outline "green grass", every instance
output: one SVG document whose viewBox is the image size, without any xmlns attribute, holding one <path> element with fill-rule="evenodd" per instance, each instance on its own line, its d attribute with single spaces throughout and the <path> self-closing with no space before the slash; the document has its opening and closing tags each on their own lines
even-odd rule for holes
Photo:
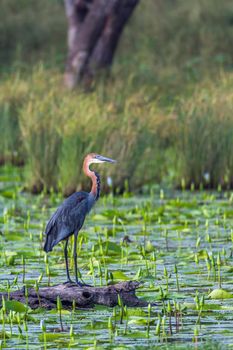
<svg viewBox="0 0 233 350">
<path fill-rule="evenodd" d="M 81 169 L 84 155 L 93 151 L 107 155 L 118 160 L 117 166 L 105 170 L 107 175 L 112 177 L 114 189 L 122 191 L 127 181 L 131 190 L 138 191 L 145 185 L 158 182 L 177 186 L 187 186 L 215 188 L 219 186 L 232 187 L 233 183 L 232 175 L 233 169 L 232 161 L 233 97 L 232 73 L 215 75 L 216 81 L 206 79 L 192 87 L 193 93 L 178 96 L 170 107 L 163 107 L 156 85 L 151 85 L 150 89 L 135 85 L 135 80 L 122 81 L 118 80 L 103 82 L 91 92 L 85 93 L 81 90 L 69 92 L 62 87 L 62 75 L 57 71 L 48 71 L 41 64 L 29 76 L 19 75 L 4 82 L 0 89 L 0 104 L 2 108 L 3 125 L 0 146 L 2 157 L 10 160 L 14 155 L 25 162 L 25 185 L 34 191 L 63 188 L 63 192 L 68 194 L 85 184 Z"/>
<path fill-rule="evenodd" d="M 172 119 L 169 115 L 165 116 L 159 107 L 156 99 L 145 98 L 143 89 L 135 91 L 129 82 L 127 88 L 123 82 L 113 85 L 109 82 L 86 95 L 80 90 L 78 96 L 76 91 L 71 93 L 61 87 L 62 75 L 57 72 L 50 72 L 40 67 L 35 69 L 31 76 L 18 78 L 11 87 L 10 82 L 6 81 L 6 87 L 10 87 L 7 91 L 3 84 L 0 92 L 2 105 L 15 103 L 18 108 L 18 125 L 10 125 L 11 115 L 8 113 L 8 125 L 6 122 L 6 128 L 18 126 L 18 144 L 22 139 L 26 165 L 26 184 L 28 188 L 38 190 L 62 187 L 66 193 L 73 191 L 77 186 L 83 184 L 83 177 L 81 172 L 83 157 L 88 152 L 96 152 L 108 155 L 118 160 L 117 168 L 110 170 L 108 176 L 114 176 L 114 188 L 122 189 L 126 180 L 130 180 L 130 186 L 140 188 L 143 183 L 160 179 L 165 166 L 166 152 L 161 152 L 169 146 L 167 135 L 169 131 L 162 130 L 165 121 L 167 126 Z M 142 177 L 143 168 L 150 162 L 150 166 Z M 116 100 L 110 99 L 113 94 Z"/>
<path fill-rule="evenodd" d="M 177 109 L 179 129 L 177 136 L 177 157 L 180 165 L 179 174 L 181 179 L 182 177 L 188 187 L 193 183 L 194 187 L 199 187 L 201 183 L 210 188 L 216 188 L 219 186 L 232 187 L 233 183 L 233 160 L 231 150 L 233 146 L 233 118 L 232 114 L 233 108 L 233 84 L 232 75 L 228 75 L 223 74 L 217 82 L 208 81 L 197 86 L 192 96 L 188 99 L 182 98 Z"/>
</svg>

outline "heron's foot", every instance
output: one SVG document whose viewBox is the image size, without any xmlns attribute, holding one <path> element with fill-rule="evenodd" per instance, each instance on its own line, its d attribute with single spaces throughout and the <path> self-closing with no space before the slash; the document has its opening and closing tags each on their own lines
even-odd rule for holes
<svg viewBox="0 0 233 350">
<path fill-rule="evenodd" d="M 76 285 L 78 285 L 80 287 L 92 287 L 92 286 L 81 282 L 77 280 L 76 281 Z"/>
<path fill-rule="evenodd" d="M 75 282 L 70 279 L 69 279 L 65 282 L 63 283 L 65 284 L 75 284 Z"/>
</svg>

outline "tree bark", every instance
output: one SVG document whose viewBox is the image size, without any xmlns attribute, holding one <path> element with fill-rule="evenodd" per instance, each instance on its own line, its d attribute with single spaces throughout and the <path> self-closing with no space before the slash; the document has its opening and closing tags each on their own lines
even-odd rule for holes
<svg viewBox="0 0 233 350">
<path fill-rule="evenodd" d="M 74 301 L 77 308 L 90 308 L 97 304 L 108 306 L 112 307 L 118 305 L 118 295 L 120 295 L 123 304 L 132 307 L 143 307 L 149 304 L 145 301 L 137 298 L 135 291 L 140 285 L 140 283 L 135 281 L 129 281 L 125 282 L 121 282 L 116 284 L 103 287 L 80 287 L 75 284 L 61 284 L 53 286 L 40 288 L 37 293 L 32 287 L 28 291 L 28 296 L 26 301 L 25 295 L 25 291 L 24 289 L 16 291 L 10 293 L 10 299 L 19 301 L 25 304 L 26 302 L 33 309 L 40 307 L 48 309 L 56 308 L 57 300 L 57 296 L 59 296 L 64 308 L 72 308 L 73 302 Z M 0 293 L 0 302 L 3 295 L 7 300 L 8 294 L 6 293 Z"/>
<path fill-rule="evenodd" d="M 111 12 L 106 20 L 104 28 L 102 33 L 93 51 L 90 61 L 90 68 L 94 70 L 111 66 L 115 52 L 116 48 L 125 25 L 132 13 L 138 1 L 137 0 L 125 1 L 121 1 L 119 0 Z"/>
<path fill-rule="evenodd" d="M 65 77 L 65 83 L 68 88 L 72 88 L 84 78 L 92 77 L 99 69 L 106 68 L 111 66 L 116 48 L 123 29 L 139 0 L 64 0 L 65 4 L 66 14 L 68 22 L 68 53 Z"/>
</svg>

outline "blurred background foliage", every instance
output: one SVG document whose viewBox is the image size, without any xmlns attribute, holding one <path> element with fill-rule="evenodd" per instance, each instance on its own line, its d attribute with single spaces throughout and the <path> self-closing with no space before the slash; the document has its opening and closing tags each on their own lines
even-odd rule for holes
<svg viewBox="0 0 233 350">
<path fill-rule="evenodd" d="M 233 45 L 233 3 L 229 0 L 148 0 L 140 2 L 124 32 L 116 54 L 111 76 L 99 78 L 88 93 L 79 88 L 71 92 L 63 88 L 63 75 L 66 56 L 66 20 L 62 0 L 41 1 L 27 0 L 0 0 L 0 58 L 1 70 L 0 99 L 0 163 L 10 162 L 17 165 L 24 165 L 25 185 L 36 193 L 44 189 L 62 189 L 65 195 L 82 186 L 88 188 L 81 169 L 83 157 L 87 152 L 93 151 L 118 159 L 117 167 L 106 167 L 106 176 L 112 176 L 114 188 L 120 191 L 129 183 L 131 190 L 139 191 L 145 185 L 160 183 L 165 185 L 195 187 L 205 186 L 211 188 L 219 186 L 233 187 L 233 75 L 232 71 Z"/>
</svg>

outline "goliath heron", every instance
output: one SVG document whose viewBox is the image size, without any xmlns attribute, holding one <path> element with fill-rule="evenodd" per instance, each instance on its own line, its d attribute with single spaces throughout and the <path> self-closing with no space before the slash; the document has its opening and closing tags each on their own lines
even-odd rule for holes
<svg viewBox="0 0 233 350">
<path fill-rule="evenodd" d="M 90 193 L 82 191 L 74 193 L 63 202 L 49 220 L 45 229 L 46 239 L 44 247 L 45 252 L 52 251 L 53 247 L 61 241 L 65 240 L 64 254 L 66 266 L 66 271 L 68 282 L 73 283 L 70 277 L 69 271 L 67 250 L 69 237 L 74 233 L 74 245 L 73 254 L 75 273 L 75 280 L 78 286 L 82 286 L 83 284 L 79 282 L 77 272 L 77 254 L 76 250 L 77 246 L 77 237 L 79 232 L 83 225 L 86 216 L 100 196 L 100 177 L 97 172 L 91 171 L 88 167 L 93 163 L 102 163 L 107 162 L 114 163 L 115 160 L 93 153 L 91 153 L 85 157 L 83 165 L 83 170 L 86 175 L 92 179 L 92 187 Z"/>
</svg>

